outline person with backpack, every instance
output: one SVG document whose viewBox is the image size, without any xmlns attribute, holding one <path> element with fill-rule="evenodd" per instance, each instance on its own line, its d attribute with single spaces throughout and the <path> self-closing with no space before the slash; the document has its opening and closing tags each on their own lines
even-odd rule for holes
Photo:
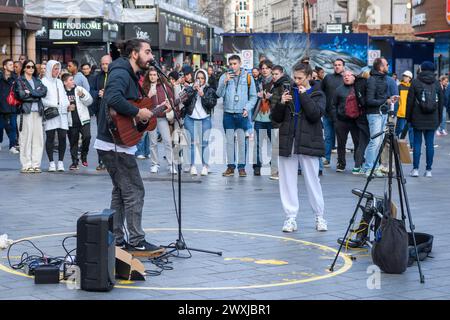
<svg viewBox="0 0 450 320">
<path fill-rule="evenodd" d="M 360 142 L 360 129 L 358 125 L 358 119 L 363 117 L 362 109 L 358 101 L 355 89 L 355 75 L 350 71 L 344 71 L 343 76 L 344 84 L 337 88 L 333 101 L 334 106 L 333 107 L 336 111 L 336 120 L 335 124 L 337 139 L 338 162 L 337 165 L 336 172 L 344 172 L 346 165 L 346 145 L 349 132 L 351 133 L 354 146 L 354 158 L 355 164 L 352 173 L 356 174 L 359 172 L 364 161 L 364 152 L 368 142 L 368 140 L 364 141 L 361 149 Z"/>
<path fill-rule="evenodd" d="M 248 118 L 250 110 L 256 105 L 257 97 L 255 83 L 253 77 L 240 67 L 242 66 L 241 58 L 237 55 L 233 55 L 229 58 L 230 70 L 220 77 L 217 93 L 217 96 L 223 98 L 224 107 L 223 126 L 226 134 L 227 148 L 227 168 L 222 176 L 229 177 L 234 176 L 236 166 L 235 161 L 237 160 L 237 165 L 240 177 L 247 177 L 245 169 L 246 163 L 246 143 L 245 132 L 248 128 Z M 238 147 L 238 156 L 235 155 L 235 140 L 237 141 Z M 237 138 L 234 137 L 237 132 Z"/>
<path fill-rule="evenodd" d="M 434 140 L 435 132 L 439 126 L 442 120 L 444 98 L 442 90 L 439 83 L 435 77 L 435 67 L 432 62 L 426 61 L 421 64 L 419 73 L 417 79 L 413 80 L 407 97 L 406 116 L 407 120 L 412 125 L 414 132 L 413 161 L 413 169 L 410 174 L 411 177 L 419 177 L 419 168 L 421 153 L 422 139 L 425 138 L 426 154 L 426 168 L 425 177 L 432 178 L 432 169 L 434 154 Z"/>
</svg>

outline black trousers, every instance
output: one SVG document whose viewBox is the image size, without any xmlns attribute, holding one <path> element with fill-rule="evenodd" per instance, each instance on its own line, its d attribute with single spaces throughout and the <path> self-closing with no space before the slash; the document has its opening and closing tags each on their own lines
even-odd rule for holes
<svg viewBox="0 0 450 320">
<path fill-rule="evenodd" d="M 79 146 L 78 144 L 80 133 L 82 137 L 81 158 L 81 162 L 87 161 L 87 157 L 89 150 L 90 143 L 91 139 L 90 125 L 89 123 L 79 127 L 70 127 L 68 134 L 70 145 L 70 151 L 73 164 L 74 163 L 78 163 L 78 156 Z"/>
<path fill-rule="evenodd" d="M 338 164 L 344 167 L 346 166 L 346 145 L 349 132 L 351 135 L 354 146 L 354 160 L 356 168 L 360 168 L 364 162 L 364 153 L 368 143 L 368 124 L 367 127 L 367 131 L 364 130 L 363 120 L 355 119 L 357 120 L 351 119 L 345 121 L 338 119 L 335 123 L 335 127 L 337 139 Z"/>
<path fill-rule="evenodd" d="M 103 162 L 101 156 L 101 151 L 100 153 L 98 149 L 97 151 L 98 157 L 98 163 L 99 165 L 103 165 Z M 97 131 L 98 129 L 99 119 L 98 115 L 100 114 L 98 112 L 96 115 Z"/>
<path fill-rule="evenodd" d="M 130 155 L 123 153 L 116 153 L 113 151 L 104 151 L 98 150 L 99 153 L 102 158 L 113 183 L 113 187 L 111 205 L 111 209 L 115 210 L 114 221 L 114 232 L 116 239 L 116 243 L 121 243 L 124 239 L 124 231 L 125 219 L 129 235 L 129 243 L 135 247 L 141 241 L 145 239 L 145 233 L 142 227 L 142 213 L 144 204 L 145 190 L 138 166 L 134 155 Z"/>
<path fill-rule="evenodd" d="M 55 130 L 50 130 L 46 131 L 46 151 L 50 162 L 54 161 L 53 156 L 53 151 L 55 140 L 56 133 L 57 133 L 58 139 L 58 145 L 59 161 L 63 161 L 66 148 L 66 139 L 67 131 L 63 129 L 53 129 Z"/>
</svg>

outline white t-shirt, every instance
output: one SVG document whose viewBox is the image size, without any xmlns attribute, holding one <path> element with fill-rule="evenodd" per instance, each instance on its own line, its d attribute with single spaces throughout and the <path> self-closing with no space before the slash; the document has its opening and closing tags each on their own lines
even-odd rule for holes
<svg viewBox="0 0 450 320">
<path fill-rule="evenodd" d="M 116 151 L 119 153 L 125 153 L 131 155 L 135 155 L 137 148 L 136 146 L 130 147 L 125 147 L 117 145 L 113 144 L 115 143 L 106 142 L 102 140 L 96 139 L 94 144 L 94 148 L 98 150 L 109 152 L 110 151 Z"/>
<path fill-rule="evenodd" d="M 201 102 L 201 98 L 197 93 L 197 98 L 194 110 L 193 111 L 191 116 L 190 117 L 194 119 L 201 120 L 206 118 L 209 117 L 209 116 L 204 109 Z"/>
</svg>

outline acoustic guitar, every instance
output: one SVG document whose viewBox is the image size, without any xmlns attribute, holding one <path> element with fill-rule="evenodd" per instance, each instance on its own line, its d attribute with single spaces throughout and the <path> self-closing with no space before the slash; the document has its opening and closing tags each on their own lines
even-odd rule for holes
<svg viewBox="0 0 450 320">
<path fill-rule="evenodd" d="M 153 114 L 152 118 L 147 121 L 143 121 L 137 118 L 123 115 L 110 108 L 110 113 L 114 128 L 111 130 L 117 144 L 129 147 L 135 146 L 141 139 L 146 131 L 153 131 L 157 125 L 157 117 L 162 114 L 167 108 L 165 104 L 157 106 L 153 106 L 151 98 L 145 97 L 139 100 L 129 100 L 129 102 L 140 109 L 146 108 L 150 110 Z"/>
</svg>

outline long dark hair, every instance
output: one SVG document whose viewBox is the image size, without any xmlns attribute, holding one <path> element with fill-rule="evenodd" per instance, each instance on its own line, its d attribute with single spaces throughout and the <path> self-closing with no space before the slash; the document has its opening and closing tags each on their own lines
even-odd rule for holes
<svg viewBox="0 0 450 320">
<path fill-rule="evenodd" d="M 157 72 L 157 71 L 154 67 L 150 67 L 146 73 L 145 74 L 143 83 L 142 87 L 145 93 L 149 93 L 148 92 L 150 89 L 150 83 L 149 76 L 150 72 Z M 169 89 L 173 90 L 173 87 L 165 78 L 158 75 L 157 81 L 157 85 L 165 84 L 166 88 L 171 88 Z"/>
<path fill-rule="evenodd" d="M 36 65 L 34 61 L 30 59 L 26 60 L 23 64 L 23 65 L 20 75 L 23 76 L 24 76 L 27 64 L 32 63 L 34 67 L 34 72 L 32 76 L 36 78 L 38 77 L 38 73 Z"/>
</svg>

